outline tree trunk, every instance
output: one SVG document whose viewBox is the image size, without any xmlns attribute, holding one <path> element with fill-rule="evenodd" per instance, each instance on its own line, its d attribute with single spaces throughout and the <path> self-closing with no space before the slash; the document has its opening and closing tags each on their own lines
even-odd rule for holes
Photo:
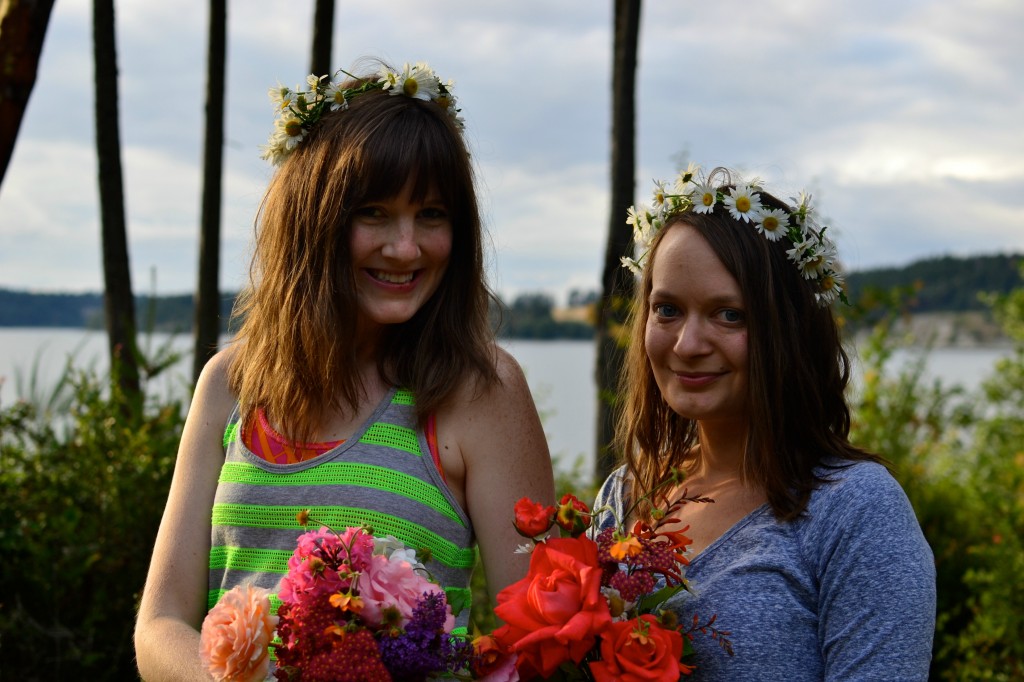
<svg viewBox="0 0 1024 682">
<path fill-rule="evenodd" d="M 38 64 L 54 0 L 0 0 L 0 182 L 2 182 L 11 158 L 18 133 L 37 75 Z"/>
<path fill-rule="evenodd" d="M 334 0 L 316 0 L 314 17 L 313 36 L 310 73 L 319 76 L 331 73 L 332 44 L 335 6 Z"/>
<path fill-rule="evenodd" d="M 139 380 L 134 303 L 130 275 L 120 151 L 118 108 L 118 80 L 113 0 L 93 0 L 93 28 L 95 71 L 95 113 L 101 228 L 102 258 L 105 292 L 104 300 L 106 325 L 112 372 L 127 400 L 126 404 L 138 414 L 141 410 L 142 400 Z"/>
<path fill-rule="evenodd" d="M 612 94 L 611 198 L 608 235 L 602 278 L 602 295 L 598 306 L 596 383 L 598 388 L 596 434 L 595 481 L 599 483 L 607 477 L 617 460 L 612 448 L 618 379 L 623 362 L 625 342 L 624 325 L 634 285 L 633 275 L 621 266 L 620 258 L 631 253 L 633 245 L 631 227 L 625 223 L 627 209 L 634 201 L 635 177 L 635 81 L 641 0 L 615 0 Z"/>
<path fill-rule="evenodd" d="M 210 13 L 203 172 L 197 290 L 194 301 L 194 333 L 193 382 L 197 381 L 205 363 L 216 353 L 220 331 L 220 304 L 219 281 L 220 237 L 224 132 L 226 52 L 226 0 L 210 0 Z"/>
</svg>

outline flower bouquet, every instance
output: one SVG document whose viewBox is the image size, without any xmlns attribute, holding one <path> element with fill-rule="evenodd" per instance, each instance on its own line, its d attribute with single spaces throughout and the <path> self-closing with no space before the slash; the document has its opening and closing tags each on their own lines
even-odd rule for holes
<svg viewBox="0 0 1024 682">
<path fill-rule="evenodd" d="M 639 521 L 627 531 L 622 520 L 590 537 L 584 534 L 592 525 L 593 513 L 572 494 L 566 494 L 558 506 L 543 506 L 523 497 L 515 506 L 516 529 L 533 542 L 521 549 L 532 552 L 528 576 L 499 592 L 495 613 L 506 623 L 492 634 L 500 649 L 513 657 L 519 679 L 673 681 L 693 672 L 691 640 L 697 632 L 712 635 L 731 654 L 728 632 L 714 628 L 714 616 L 702 624 L 696 616 L 690 624 L 680 624 L 674 612 L 661 608 L 670 597 L 689 588 L 685 575 L 687 548 L 691 541 L 680 531 L 666 532 Z M 662 507 L 666 512 L 657 514 L 667 523 L 676 519 L 665 518 L 687 502 L 711 502 L 707 497 L 687 496 L 685 490 L 680 498 Z M 559 537 L 546 536 L 557 525 Z"/>
<path fill-rule="evenodd" d="M 415 552 L 393 538 L 374 538 L 369 527 L 350 527 L 339 533 L 325 526 L 300 536 L 277 593 L 282 602 L 276 617 L 270 614 L 269 591 L 246 585 L 231 589 L 206 616 L 201 633 L 203 659 L 215 680 L 250 682 L 266 680 L 270 674 L 270 649 L 278 661 L 272 676 L 282 682 L 370 681 L 377 680 L 425 680 L 429 676 L 457 673 L 469 680 L 469 667 L 475 659 L 473 642 L 451 634 L 456 621 L 443 590 L 429 579 Z M 306 525 L 309 516 L 300 512 L 300 524 Z M 272 642 L 275 632 L 281 641 Z"/>
</svg>

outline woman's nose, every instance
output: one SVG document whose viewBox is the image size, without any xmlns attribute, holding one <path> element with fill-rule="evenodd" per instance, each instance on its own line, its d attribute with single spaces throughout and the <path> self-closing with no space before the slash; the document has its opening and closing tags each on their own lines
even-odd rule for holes
<svg viewBox="0 0 1024 682">
<path fill-rule="evenodd" d="M 387 258 L 398 260 L 412 260 L 419 257 L 420 250 L 416 238 L 414 216 L 398 216 L 388 230 L 385 243 L 382 249 L 382 254 Z"/>
<path fill-rule="evenodd" d="M 703 326 L 700 319 L 686 319 L 681 326 L 673 349 L 676 354 L 680 356 L 688 356 L 699 355 L 707 352 L 708 347 L 706 331 Z"/>
</svg>

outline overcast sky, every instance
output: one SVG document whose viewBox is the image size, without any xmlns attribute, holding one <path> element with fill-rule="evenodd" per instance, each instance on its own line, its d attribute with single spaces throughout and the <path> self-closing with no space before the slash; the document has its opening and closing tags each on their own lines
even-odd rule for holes
<svg viewBox="0 0 1024 682">
<path fill-rule="evenodd" d="M 847 270 L 904 264 L 929 256 L 1024 252 L 1024 47 L 1024 4 L 1018 0 L 862 0 L 856 3 L 819 0 L 693 1 L 649 0 L 642 9 L 638 74 L 637 201 L 648 200 L 652 179 L 670 178 L 683 160 L 730 167 L 760 177 L 783 197 L 808 188 L 831 225 Z M 610 117 L 611 0 L 456 0 L 338 1 L 335 20 L 334 66 L 347 68 L 364 55 L 395 62 L 428 61 L 444 80 L 454 79 L 477 169 L 491 249 L 491 281 L 505 296 L 545 289 L 561 299 L 570 288 L 597 288 L 607 227 Z M 153 271 L 158 294 L 190 292 L 195 284 L 208 8 L 202 0 L 122 0 L 116 3 L 122 145 L 133 287 L 148 293 Z M 46 291 L 100 291 L 101 285 L 94 126 L 90 1 L 58 0 L 53 11 L 36 84 L 11 164 L 0 188 L 0 287 Z M 275 83 L 300 84 L 308 71 L 313 2 L 229 1 L 222 288 L 234 291 L 245 282 L 253 217 L 271 168 L 258 157 L 274 121 L 266 90 Z"/>
</svg>

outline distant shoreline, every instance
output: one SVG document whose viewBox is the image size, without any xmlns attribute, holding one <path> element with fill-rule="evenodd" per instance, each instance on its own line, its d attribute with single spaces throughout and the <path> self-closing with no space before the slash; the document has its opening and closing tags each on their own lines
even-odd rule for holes
<svg viewBox="0 0 1024 682">
<path fill-rule="evenodd" d="M 987 313 L 982 311 L 964 311 L 960 312 L 930 312 L 909 314 L 893 324 L 892 336 L 900 340 L 900 345 L 919 348 L 999 349 L 1013 347 L 1013 342 Z M 50 325 L 26 324 L 5 324 L 0 321 L 0 330 L 80 330 L 84 332 L 104 333 L 103 327 L 94 326 L 58 324 Z M 501 335 L 498 340 L 561 341 L 574 341 L 589 343 L 594 339 L 569 335 L 540 338 L 528 336 Z M 156 329 L 151 333 L 184 336 L 191 336 L 191 329 Z M 858 343 L 862 342 L 871 331 L 867 329 L 858 329 L 852 338 Z M 140 338 L 144 338 L 149 332 L 139 331 Z"/>
</svg>

